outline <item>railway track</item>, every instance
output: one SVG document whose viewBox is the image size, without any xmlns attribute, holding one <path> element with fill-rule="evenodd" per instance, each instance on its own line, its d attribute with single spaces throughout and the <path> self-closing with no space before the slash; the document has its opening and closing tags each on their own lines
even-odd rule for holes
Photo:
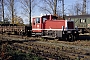
<svg viewBox="0 0 90 60">
<path fill-rule="evenodd" d="M 5 38 L 9 40 L 17 40 L 21 41 L 19 40 L 23 41 L 27 40 L 26 41 L 32 40 L 35 41 L 33 40 L 37 41 L 41 41 L 50 42 L 52 43 L 55 42 L 53 43 L 58 43 L 62 44 L 60 43 L 70 45 L 81 46 L 79 47 L 83 46 L 88 48 L 90 45 L 90 41 L 88 40 L 78 40 L 74 42 L 63 41 L 61 40 L 62 41 L 52 40 L 48 39 L 47 41 L 46 40 L 39 37 L 31 37 L 23 36 L 23 39 L 22 36 L 18 35 L 3 35 L 3 37 L 1 33 L 0 35 L 0 38 L 4 37 L 2 38 L 6 39 Z M 81 38 L 82 38 L 82 37 L 81 36 Z"/>
<path fill-rule="evenodd" d="M 85 59 L 90 60 L 90 45 L 89 44 L 90 42 L 87 41 L 88 45 L 86 44 L 82 44 L 85 43 L 80 41 L 72 42 L 58 41 L 55 40 L 55 41 L 52 40 L 44 41 L 39 40 L 42 38 L 32 38 L 31 36 L 31 38 L 23 36 L 23 39 L 22 36 L 13 35 L 7 36 L 8 35 L 3 35 L 3 39 L 5 37 L 7 39 L 12 40 L 16 40 L 14 39 L 18 40 L 23 41 L 22 43 L 16 42 L 12 43 L 11 46 L 19 50 L 21 50 L 27 53 L 29 52 L 27 51 L 31 50 L 32 53 L 36 55 L 40 56 L 47 59 L 51 59 L 52 60 L 53 59 L 58 60 L 62 59 L 65 60 L 63 59 L 72 60 L 78 59 L 87 60 Z"/>
</svg>

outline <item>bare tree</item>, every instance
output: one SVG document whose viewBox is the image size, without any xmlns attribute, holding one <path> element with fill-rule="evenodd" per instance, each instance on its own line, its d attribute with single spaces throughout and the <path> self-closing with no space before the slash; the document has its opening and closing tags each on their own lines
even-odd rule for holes
<svg viewBox="0 0 90 60">
<path fill-rule="evenodd" d="M 2 19 L 3 23 L 4 21 L 4 0 L 0 0 L 0 23 Z"/>
<path fill-rule="evenodd" d="M 11 20 L 12 24 L 14 24 L 14 17 L 16 9 L 15 10 L 14 4 L 15 4 L 14 0 L 5 0 L 5 5 L 7 8 L 7 12 L 6 13 L 10 20 Z"/>
<path fill-rule="evenodd" d="M 15 14 L 14 18 L 14 20 L 15 18 L 14 23 L 18 25 L 23 25 L 23 23 L 24 23 L 22 18 L 20 16 L 16 16 Z"/>
<path fill-rule="evenodd" d="M 41 11 L 46 13 L 53 14 L 54 14 L 55 9 L 54 6 L 55 6 L 54 3 L 55 3 L 54 0 L 42 0 L 42 4 L 44 5 L 39 5 Z"/>
<path fill-rule="evenodd" d="M 74 7 L 74 8 L 76 15 L 80 15 L 82 12 L 82 4 L 78 3 L 76 3 Z"/>
<path fill-rule="evenodd" d="M 88 14 L 88 13 L 89 6 L 88 5 L 90 2 L 89 0 L 82 0 L 78 2 L 78 0 L 74 3 L 76 4 L 72 4 L 71 7 L 70 6 L 68 10 L 69 14 L 76 15 L 81 15 Z"/>
<path fill-rule="evenodd" d="M 8 17 L 9 20 L 11 20 L 11 22 L 12 24 L 15 24 L 15 21 L 18 21 L 15 19 L 16 18 L 16 16 L 19 16 L 17 15 L 17 12 L 20 12 L 19 9 L 17 9 L 17 5 L 16 4 L 18 2 L 18 0 L 5 0 L 4 4 L 5 3 L 5 7 L 7 8 L 5 12 L 6 17 Z M 17 11 L 18 10 L 18 11 Z"/>
<path fill-rule="evenodd" d="M 78 2 L 76 2 L 76 3 L 71 5 L 68 10 L 69 14 L 72 15 L 80 15 L 82 12 L 82 4 Z"/>
<path fill-rule="evenodd" d="M 29 18 L 30 6 L 30 0 L 20 0 L 21 5 L 22 3 L 21 7 L 23 11 L 21 13 L 25 16 Z M 34 8 L 37 4 L 38 3 L 37 0 L 31 0 L 31 10 L 32 12 Z"/>
<path fill-rule="evenodd" d="M 22 10 L 21 14 L 27 18 L 23 19 L 26 21 L 24 22 L 29 22 L 29 23 L 31 27 L 31 15 L 33 14 L 30 14 L 34 11 L 34 7 L 38 4 L 38 0 L 20 0 Z"/>
<path fill-rule="evenodd" d="M 2 0 L 2 17 L 3 15 L 2 19 L 4 22 L 4 0 Z"/>
<path fill-rule="evenodd" d="M 40 11 L 41 11 L 46 14 L 51 14 L 61 16 L 59 15 L 63 15 L 61 9 L 63 9 L 61 4 L 63 4 L 61 2 L 65 3 L 64 2 L 64 0 L 42 0 L 42 2 L 43 3 L 39 4 Z"/>
<path fill-rule="evenodd" d="M 67 9 L 68 13 L 65 13 L 71 15 L 75 15 L 74 6 L 75 5 L 70 5 Z"/>
</svg>

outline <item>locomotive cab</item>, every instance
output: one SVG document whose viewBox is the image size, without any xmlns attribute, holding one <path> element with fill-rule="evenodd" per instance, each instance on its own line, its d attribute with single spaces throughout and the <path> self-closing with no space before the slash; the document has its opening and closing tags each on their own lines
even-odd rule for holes
<svg viewBox="0 0 90 60">
<path fill-rule="evenodd" d="M 32 36 L 35 35 L 33 36 L 37 35 L 41 35 L 42 29 L 41 31 L 42 25 L 41 21 L 42 23 L 41 17 L 34 17 L 32 20 Z"/>
</svg>

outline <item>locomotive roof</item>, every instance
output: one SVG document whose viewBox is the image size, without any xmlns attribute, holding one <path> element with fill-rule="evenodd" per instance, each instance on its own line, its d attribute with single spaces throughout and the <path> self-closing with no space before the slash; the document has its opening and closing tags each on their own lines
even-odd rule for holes
<svg viewBox="0 0 90 60">
<path fill-rule="evenodd" d="M 41 16 L 35 16 L 31 18 L 41 17 L 44 17 L 49 16 L 51 15 L 45 15 Z M 57 16 L 52 15 L 52 16 L 57 18 Z"/>
<path fill-rule="evenodd" d="M 90 15 L 76 15 L 72 16 L 65 16 L 65 18 L 81 18 L 90 17 Z"/>
<path fill-rule="evenodd" d="M 35 17 L 31 17 L 34 18 L 41 17 L 43 16 L 33 16 Z"/>
</svg>

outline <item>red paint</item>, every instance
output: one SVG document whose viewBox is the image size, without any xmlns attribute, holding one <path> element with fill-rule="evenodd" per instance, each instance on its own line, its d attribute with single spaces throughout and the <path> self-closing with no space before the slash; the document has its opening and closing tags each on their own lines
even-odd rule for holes
<svg viewBox="0 0 90 60">
<path fill-rule="evenodd" d="M 65 26 L 65 20 L 47 20 L 46 22 L 45 20 L 44 29 L 62 29 L 62 26 Z"/>
</svg>

